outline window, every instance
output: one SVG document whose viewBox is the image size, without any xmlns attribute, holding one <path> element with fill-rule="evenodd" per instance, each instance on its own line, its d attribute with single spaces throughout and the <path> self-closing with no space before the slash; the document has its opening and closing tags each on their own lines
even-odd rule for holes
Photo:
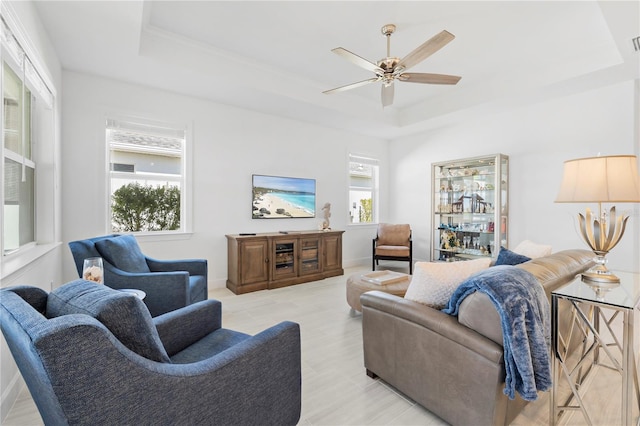
<svg viewBox="0 0 640 426">
<path fill-rule="evenodd" d="M 373 223 L 377 222 L 378 184 L 379 165 L 376 159 L 369 158 L 352 155 L 349 155 L 349 201 L 350 223 Z"/>
<path fill-rule="evenodd" d="M 186 127 L 173 126 L 130 119 L 108 119 L 106 125 L 106 140 L 109 148 L 110 200 L 109 199 L 111 232 L 186 232 L 185 217 L 186 195 L 185 175 Z"/>
<path fill-rule="evenodd" d="M 52 106 L 53 97 L 31 60 L 7 25 L 3 18 L 1 24 L 2 67 L 1 72 L 3 100 L 2 107 L 2 142 L 3 151 L 2 172 L 3 178 L 2 193 L 2 251 L 4 255 L 10 254 L 36 242 L 37 203 L 37 142 L 44 144 L 50 140 L 52 132 L 49 127 L 53 114 Z"/>
</svg>

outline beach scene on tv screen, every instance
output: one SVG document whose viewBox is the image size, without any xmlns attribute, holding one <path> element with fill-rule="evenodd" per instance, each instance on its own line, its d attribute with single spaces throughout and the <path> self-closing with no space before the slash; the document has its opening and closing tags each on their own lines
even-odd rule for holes
<svg viewBox="0 0 640 426">
<path fill-rule="evenodd" d="M 253 175 L 253 218 L 258 219 L 281 218 L 311 218 L 315 217 L 315 179 L 310 179 L 270 176 Z"/>
</svg>

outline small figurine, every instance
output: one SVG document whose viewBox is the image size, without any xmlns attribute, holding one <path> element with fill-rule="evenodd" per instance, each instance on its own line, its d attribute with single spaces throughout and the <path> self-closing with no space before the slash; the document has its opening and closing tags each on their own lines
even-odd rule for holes
<svg viewBox="0 0 640 426">
<path fill-rule="evenodd" d="M 324 220 L 322 224 L 323 231 L 324 230 L 330 230 L 330 222 L 329 218 L 331 217 L 331 213 L 330 210 L 331 204 L 326 202 L 322 209 L 324 213 Z"/>
</svg>

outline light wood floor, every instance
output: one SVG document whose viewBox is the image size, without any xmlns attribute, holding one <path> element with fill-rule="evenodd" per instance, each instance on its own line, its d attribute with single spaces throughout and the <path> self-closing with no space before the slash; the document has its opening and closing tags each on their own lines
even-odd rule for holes
<svg viewBox="0 0 640 426">
<path fill-rule="evenodd" d="M 350 269 L 342 276 L 274 290 L 256 292 L 238 296 L 225 289 L 211 289 L 209 297 L 223 302 L 223 327 L 254 334 L 282 320 L 291 320 L 299 323 L 301 327 L 303 379 L 303 401 L 300 425 L 446 425 L 443 421 L 381 381 L 367 377 L 364 370 L 360 314 L 352 316 L 345 299 L 345 281 L 350 274 L 365 272 L 365 269 Z M 592 414 L 600 425 L 620 424 L 619 399 L 614 400 L 620 381 L 619 377 L 598 382 L 599 397 L 593 399 L 595 409 Z M 42 421 L 28 391 L 24 389 L 2 425 L 41 425 Z M 513 425 L 547 425 L 549 420 L 548 393 L 543 393 L 537 401 L 530 403 L 515 421 Z M 563 423 L 574 425 L 586 424 L 578 412 L 563 419 Z M 602 395 L 607 395 L 615 401 L 604 399 Z"/>
</svg>

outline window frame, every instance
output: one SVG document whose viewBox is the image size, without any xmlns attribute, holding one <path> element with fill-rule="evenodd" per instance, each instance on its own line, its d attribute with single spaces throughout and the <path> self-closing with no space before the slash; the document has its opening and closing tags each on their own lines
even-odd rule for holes
<svg viewBox="0 0 640 426">
<path fill-rule="evenodd" d="M 2 6 L 2 15 L 0 22 L 0 86 L 4 98 L 5 64 L 16 76 L 24 86 L 22 102 L 25 102 L 24 94 L 29 93 L 27 141 L 21 138 L 20 153 L 5 147 L 5 108 L 4 101 L 0 107 L 2 118 L 0 126 L 3 156 L 0 171 L 4 177 L 6 159 L 15 162 L 31 170 L 32 182 L 30 188 L 31 204 L 29 231 L 32 235 L 29 241 L 22 243 L 19 234 L 17 248 L 7 249 L 5 239 L 5 189 L 4 182 L 0 189 L 0 200 L 3 207 L 0 211 L 0 227 L 3 236 L 0 240 L 0 248 L 3 270 L 7 271 L 6 265 L 16 263 L 21 265 L 22 254 L 27 253 L 43 240 L 51 240 L 51 235 L 56 234 L 54 229 L 41 230 L 39 226 L 40 218 L 39 212 L 54 206 L 49 203 L 48 195 L 51 187 L 42 184 L 38 171 L 38 164 L 48 143 L 55 143 L 55 135 L 51 134 L 51 140 L 40 140 L 50 118 L 55 120 L 56 113 L 55 102 L 55 91 L 50 81 L 43 72 L 44 68 L 41 64 L 37 55 L 20 29 L 10 11 Z M 24 124 L 25 110 L 21 108 L 20 115 Z M 23 123 L 21 133 L 26 132 L 27 128 Z M 50 113 L 50 117 L 43 116 Z"/>
<path fill-rule="evenodd" d="M 180 158 L 181 176 L 178 178 L 163 174 L 162 181 L 180 181 L 180 228 L 176 230 L 148 231 L 140 231 L 130 232 L 143 241 L 149 238 L 166 238 L 173 239 L 177 236 L 184 236 L 192 234 L 192 177 L 192 124 L 174 122 L 145 118 L 138 115 L 107 113 L 105 117 L 105 138 L 106 208 L 107 212 L 106 219 L 106 228 L 108 232 L 114 232 L 112 226 L 112 178 L 117 177 L 131 178 L 131 173 L 111 170 L 112 159 L 111 154 L 111 144 L 108 138 L 109 121 L 133 124 L 142 127 L 141 133 L 146 128 L 160 128 L 183 132 L 184 135 Z M 139 172 L 134 172 L 136 176 L 143 179 L 157 177 L 158 175 L 153 173 Z"/>
<path fill-rule="evenodd" d="M 376 225 L 379 220 L 379 205 L 380 183 L 380 160 L 370 155 L 364 155 L 352 153 L 349 153 L 347 157 L 347 179 L 348 183 L 347 192 L 347 199 L 348 211 L 351 212 L 351 192 L 360 189 L 368 189 L 363 187 L 359 187 L 352 185 L 351 176 L 351 169 L 352 163 L 360 163 L 369 165 L 373 167 L 373 175 L 371 178 L 372 183 L 370 191 L 371 191 L 372 207 L 372 218 L 370 222 L 352 222 L 350 213 L 347 221 L 350 226 L 359 226 Z"/>
</svg>

